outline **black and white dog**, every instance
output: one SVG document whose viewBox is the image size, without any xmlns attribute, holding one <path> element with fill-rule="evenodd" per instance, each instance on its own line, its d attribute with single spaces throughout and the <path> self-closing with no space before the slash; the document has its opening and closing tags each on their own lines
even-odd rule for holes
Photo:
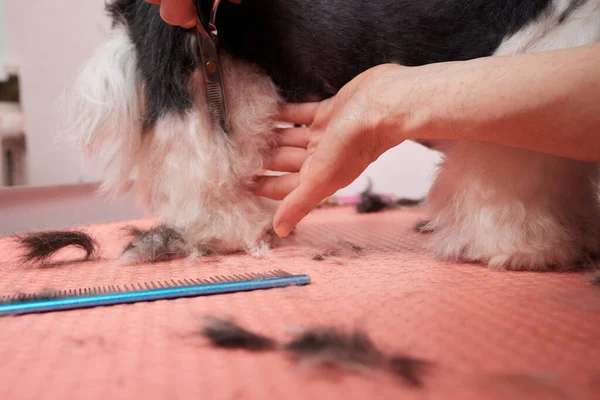
<svg viewBox="0 0 600 400">
<path fill-rule="evenodd" d="M 228 137 L 211 125 L 193 32 L 163 23 L 158 7 L 141 0 L 112 0 L 107 8 L 113 23 L 113 38 L 85 65 L 76 83 L 72 99 L 69 131 L 92 153 L 110 149 L 118 171 L 106 188 L 121 189 L 134 174 L 141 199 L 184 239 L 186 254 L 245 250 L 254 255 L 265 255 L 269 247 L 269 232 L 276 203 L 250 194 L 253 178 L 263 173 L 263 163 L 272 143 L 278 108 L 282 102 L 326 99 L 361 72 L 378 64 L 393 62 L 410 66 L 570 47 L 600 41 L 600 0 L 244 0 L 240 6 L 222 1 L 217 18 L 232 134 Z M 434 252 L 442 258 L 477 261 L 514 269 L 544 269 L 569 265 L 600 249 L 600 210 L 597 192 L 597 165 L 484 143 L 455 142 L 443 147 L 444 161 L 427 200 Z M 209 0 L 197 0 L 200 16 L 207 17 L 213 2 Z M 143 250 L 134 248 L 124 254 L 126 260 L 145 258 Z M 170 243 L 157 236 L 155 242 Z"/>
</svg>

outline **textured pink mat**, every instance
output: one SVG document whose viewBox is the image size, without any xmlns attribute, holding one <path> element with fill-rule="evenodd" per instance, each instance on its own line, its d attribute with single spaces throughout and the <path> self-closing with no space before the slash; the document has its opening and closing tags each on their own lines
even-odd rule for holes
<svg viewBox="0 0 600 400">
<path fill-rule="evenodd" d="M 128 284 L 151 280 L 192 278 L 246 271 L 260 272 L 280 268 L 293 273 L 308 273 L 313 281 L 309 286 L 108 307 L 0 319 L 0 400 L 43 399 L 350 399 L 445 398 L 474 399 L 585 399 L 600 398 L 600 288 L 591 286 L 586 273 L 539 273 L 498 271 L 479 266 L 436 262 L 423 250 L 427 237 L 411 233 L 411 227 L 419 218 L 418 211 L 398 210 L 372 215 L 358 215 L 350 208 L 316 210 L 299 228 L 294 236 L 274 250 L 269 260 L 253 260 L 247 256 L 209 257 L 195 263 L 180 261 L 152 265 L 120 266 L 112 261 L 126 242 L 116 224 L 86 227 L 102 243 L 104 261 L 41 268 L 25 267 L 12 262 L 14 248 L 8 239 L 0 239 L 0 294 L 115 284 Z M 433 361 L 437 366 L 426 376 L 424 389 L 411 389 L 398 380 L 384 375 L 367 376 L 320 370 L 299 370 L 289 359 L 277 354 L 251 354 L 210 348 L 198 334 L 200 316 L 207 314 L 233 317 L 243 325 L 284 339 L 286 328 L 328 324 L 351 328 L 359 325 L 368 331 L 376 343 L 385 350 L 403 352 Z M 313 261 L 311 257 L 343 240 L 365 247 L 362 256 L 342 256 L 339 261 Z M 133 221 L 140 226 L 150 221 Z"/>
</svg>

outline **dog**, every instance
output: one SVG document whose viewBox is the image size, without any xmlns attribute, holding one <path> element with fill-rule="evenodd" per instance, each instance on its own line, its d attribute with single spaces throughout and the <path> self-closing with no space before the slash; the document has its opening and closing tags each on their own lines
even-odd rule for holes
<svg viewBox="0 0 600 400">
<path fill-rule="evenodd" d="M 244 0 L 240 5 L 222 1 L 218 9 L 217 22 L 232 134 L 228 135 L 211 123 L 199 61 L 195 32 L 164 23 L 157 7 L 142 0 L 111 0 L 106 7 L 112 22 L 112 37 L 83 67 L 72 89 L 66 133 L 93 155 L 108 151 L 115 174 L 103 187 L 114 192 L 125 188 L 132 177 L 143 206 L 153 209 L 167 227 L 179 237 L 177 253 L 197 254 L 245 251 L 257 257 L 268 255 L 276 202 L 253 195 L 251 190 L 255 177 L 264 173 L 265 161 L 273 145 L 279 107 L 284 103 L 322 100 L 332 96 L 351 79 L 371 67 L 388 62 L 409 66 L 564 48 L 600 41 L 600 0 Z M 598 165 L 498 145 L 464 141 L 429 142 L 428 146 L 443 152 L 443 160 L 425 203 L 433 252 L 442 259 L 478 262 L 511 269 L 545 270 L 576 264 L 599 250 L 600 208 L 597 195 Z M 212 6 L 212 0 L 195 1 L 201 21 L 206 21 Z M 143 250 L 123 257 L 129 260 L 145 260 Z"/>
</svg>

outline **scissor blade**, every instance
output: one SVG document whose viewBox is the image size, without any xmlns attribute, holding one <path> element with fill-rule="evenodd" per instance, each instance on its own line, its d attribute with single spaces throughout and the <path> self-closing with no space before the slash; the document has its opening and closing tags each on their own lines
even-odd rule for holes
<svg viewBox="0 0 600 400">
<path fill-rule="evenodd" d="M 206 94 L 212 118 L 214 124 L 218 124 L 225 134 L 230 135 L 230 127 L 228 117 L 228 113 L 223 85 L 223 79 L 220 60 L 218 53 L 216 38 L 211 38 L 198 21 L 197 25 L 198 41 L 199 50 L 203 73 L 205 82 Z"/>
<path fill-rule="evenodd" d="M 212 82 L 214 83 L 207 82 L 206 86 L 207 88 L 207 94 L 209 102 L 214 123 L 219 125 L 223 131 L 227 134 L 229 134 L 230 130 L 225 103 L 224 95 L 222 85 L 218 82 Z"/>
</svg>

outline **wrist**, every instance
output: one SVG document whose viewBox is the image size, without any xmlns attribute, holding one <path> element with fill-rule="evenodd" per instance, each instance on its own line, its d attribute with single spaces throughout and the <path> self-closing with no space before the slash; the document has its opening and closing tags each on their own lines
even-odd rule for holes
<svg viewBox="0 0 600 400">
<path fill-rule="evenodd" d="M 436 86 L 440 84 L 432 81 L 430 74 L 422 74 L 440 66 L 430 65 L 418 67 L 405 67 L 397 65 L 392 72 L 392 78 L 381 90 L 381 94 L 378 100 L 382 111 L 377 121 L 377 130 L 389 148 L 395 147 L 406 140 L 427 139 L 435 139 L 438 135 L 434 130 L 434 119 L 438 114 L 434 113 L 435 101 L 434 94 L 440 90 Z"/>
</svg>

